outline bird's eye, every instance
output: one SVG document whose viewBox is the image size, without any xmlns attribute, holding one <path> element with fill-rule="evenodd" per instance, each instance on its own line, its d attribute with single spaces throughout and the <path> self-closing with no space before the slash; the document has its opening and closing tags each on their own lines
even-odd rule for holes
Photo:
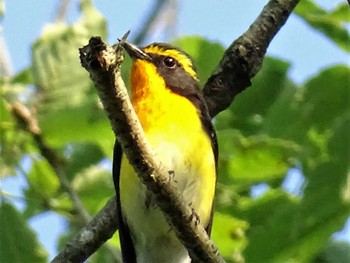
<svg viewBox="0 0 350 263">
<path fill-rule="evenodd" d="M 168 68 L 174 68 L 176 65 L 176 60 L 174 58 L 170 57 L 165 57 L 163 61 L 165 66 Z"/>
</svg>

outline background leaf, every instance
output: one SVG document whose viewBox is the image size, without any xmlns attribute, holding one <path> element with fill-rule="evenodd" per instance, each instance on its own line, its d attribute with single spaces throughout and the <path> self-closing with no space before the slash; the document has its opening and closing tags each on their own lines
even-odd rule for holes
<svg viewBox="0 0 350 263">
<path fill-rule="evenodd" d="M 310 0 L 302 1 L 296 6 L 295 13 L 300 16 L 303 20 L 311 26 L 318 30 L 330 39 L 341 48 L 349 53 L 350 49 L 349 43 L 350 41 L 350 36 L 347 30 L 344 25 L 344 22 L 349 22 L 350 17 L 349 12 L 349 8 L 348 4 L 344 2 L 338 6 L 335 10 L 328 12 Z"/>
<path fill-rule="evenodd" d="M 10 204 L 6 202 L 1 202 L 0 209 L 0 261 L 4 263 L 14 263 L 47 262 L 47 253 L 39 243 L 33 230 L 29 228 L 28 224 L 19 211 Z"/>
<path fill-rule="evenodd" d="M 33 44 L 32 55 L 33 60 L 32 71 L 34 81 L 37 91 L 35 99 L 36 103 L 40 106 L 38 110 L 39 124 L 49 143 L 54 145 L 58 145 L 64 142 L 80 142 L 86 140 L 94 141 L 96 139 L 100 139 L 101 147 L 109 147 L 113 137 L 106 118 L 87 73 L 80 65 L 78 49 L 87 43 L 91 36 L 97 34 L 103 38 L 106 37 L 106 21 L 96 10 L 93 6 L 90 1 L 83 1 L 81 5 L 82 16 L 79 21 L 71 25 L 63 23 L 56 23 L 47 25 L 44 30 L 40 38 Z M 106 143 L 107 137 L 109 143 Z"/>
</svg>

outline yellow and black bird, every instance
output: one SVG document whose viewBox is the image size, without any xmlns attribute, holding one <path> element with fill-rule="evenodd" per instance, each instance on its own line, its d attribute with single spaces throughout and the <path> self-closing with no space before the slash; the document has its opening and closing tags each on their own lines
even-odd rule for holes
<svg viewBox="0 0 350 263">
<path fill-rule="evenodd" d="M 187 53 L 171 45 L 163 43 L 154 43 L 141 49 L 130 43 L 122 41 L 122 45 L 133 60 L 131 72 L 131 101 L 146 135 L 147 140 L 155 151 L 156 156 L 171 173 L 176 186 L 186 202 L 191 206 L 199 217 L 200 222 L 210 235 L 213 213 L 213 203 L 216 181 L 216 172 L 218 149 L 215 132 L 211 122 L 206 103 L 199 87 L 196 71 L 191 58 Z M 160 211 L 153 202 L 150 194 L 142 183 L 122 152 L 120 145 L 116 142 L 114 150 L 113 175 L 116 190 L 120 240 L 123 260 L 126 263 L 180 263 L 191 262 L 188 252 L 180 242 Z"/>
</svg>

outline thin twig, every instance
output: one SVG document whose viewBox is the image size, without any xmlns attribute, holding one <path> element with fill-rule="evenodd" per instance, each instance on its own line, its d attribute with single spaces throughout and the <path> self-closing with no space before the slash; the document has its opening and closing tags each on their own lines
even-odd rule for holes
<svg viewBox="0 0 350 263">
<path fill-rule="evenodd" d="M 162 9 L 155 18 L 151 25 L 150 26 L 148 31 L 148 35 L 150 34 L 157 35 L 162 34 L 163 39 L 172 39 L 175 37 L 176 33 L 176 27 L 177 23 L 176 22 L 178 10 L 178 5 L 177 0 L 167 0 L 167 2 Z"/>
<path fill-rule="evenodd" d="M 93 219 L 90 223 L 85 226 L 67 243 L 63 249 L 50 263 L 70 263 L 83 262 L 92 254 L 91 251 L 95 251 L 105 242 L 111 237 L 117 228 L 117 217 L 116 213 L 117 209 L 116 206 L 115 197 L 112 197 Z M 120 256 L 119 254 L 117 262 L 121 262 Z"/>
<path fill-rule="evenodd" d="M 71 2 L 71 0 L 60 0 L 58 5 L 56 14 L 55 21 L 64 21 L 69 9 L 69 6 Z"/>
<path fill-rule="evenodd" d="M 138 33 L 134 39 L 131 41 L 137 45 L 141 44 L 151 28 L 153 23 L 161 13 L 161 11 L 167 2 L 169 0 L 156 0 L 153 7 L 149 13 L 143 24 L 143 26 L 139 29 Z"/>
<path fill-rule="evenodd" d="M 64 160 L 56 155 L 55 151 L 46 144 L 41 134 L 41 131 L 38 125 L 37 120 L 35 117 L 27 107 L 20 103 L 15 103 L 11 105 L 11 111 L 16 118 L 20 126 L 31 134 L 42 156 L 46 159 L 53 169 L 59 180 L 63 189 L 66 191 L 73 204 L 74 209 L 82 219 L 85 225 L 91 220 L 91 217 L 85 209 L 79 197 L 72 187 L 64 172 Z"/>
</svg>

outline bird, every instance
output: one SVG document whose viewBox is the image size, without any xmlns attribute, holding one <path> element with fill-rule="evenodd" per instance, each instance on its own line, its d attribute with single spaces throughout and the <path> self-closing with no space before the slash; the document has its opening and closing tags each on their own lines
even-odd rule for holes
<svg viewBox="0 0 350 263">
<path fill-rule="evenodd" d="M 143 48 L 138 47 L 125 40 L 121 44 L 132 60 L 130 79 L 131 102 L 143 129 L 148 142 L 155 152 L 155 156 L 169 172 L 176 187 L 183 199 L 192 209 L 198 217 L 200 223 L 210 236 L 213 217 L 213 203 L 215 192 L 217 172 L 218 146 L 216 135 L 203 94 L 200 88 L 196 70 L 193 60 L 186 52 L 170 44 L 155 42 Z M 191 259 L 186 249 L 178 239 L 160 210 L 156 205 L 151 195 L 141 181 L 123 153 L 121 146 L 116 139 L 113 156 L 113 176 L 116 194 L 119 234 L 123 263 L 189 263 Z"/>
</svg>

